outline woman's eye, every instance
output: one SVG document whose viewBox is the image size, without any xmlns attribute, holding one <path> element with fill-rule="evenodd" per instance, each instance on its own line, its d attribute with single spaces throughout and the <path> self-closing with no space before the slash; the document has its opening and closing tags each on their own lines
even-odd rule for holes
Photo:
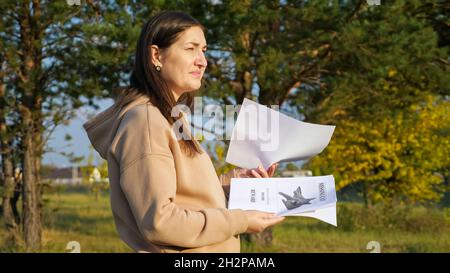
<svg viewBox="0 0 450 273">
<path fill-rule="evenodd" d="M 187 50 L 194 50 L 194 48 L 187 48 Z"/>
</svg>

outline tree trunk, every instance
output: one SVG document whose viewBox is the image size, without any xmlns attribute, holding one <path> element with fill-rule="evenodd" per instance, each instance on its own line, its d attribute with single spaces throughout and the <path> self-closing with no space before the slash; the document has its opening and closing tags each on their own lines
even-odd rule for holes
<svg viewBox="0 0 450 273">
<path fill-rule="evenodd" d="M 40 193 L 40 159 L 42 148 L 41 144 L 42 140 L 42 125 L 41 121 L 42 117 L 42 97 L 40 94 L 43 90 L 42 82 L 40 77 L 42 72 L 42 51 L 43 31 L 41 22 L 41 3 L 38 1 L 33 1 L 32 5 L 23 2 L 20 6 L 19 10 L 20 18 L 19 22 L 22 54 L 20 56 L 22 65 L 20 73 L 21 75 L 17 88 L 22 92 L 21 104 L 19 106 L 19 111 L 21 115 L 22 145 L 22 159 L 23 175 L 22 179 L 23 231 L 27 250 L 34 251 L 39 249 L 41 241 L 41 215 L 40 202 L 41 198 Z"/>
<path fill-rule="evenodd" d="M 21 112 L 23 113 L 24 131 L 22 142 L 23 156 L 23 185 L 22 189 L 23 203 L 23 229 L 25 242 L 28 250 L 33 251 L 37 250 L 40 246 L 41 240 L 41 216 L 39 208 L 38 186 L 36 183 L 36 174 L 35 161 L 36 159 L 33 142 L 33 135 L 31 114 L 27 108 Z"/>
<path fill-rule="evenodd" d="M 16 184 L 13 174 L 13 167 L 11 155 L 11 151 L 5 151 L 4 149 L 2 156 L 2 162 L 4 178 L 3 185 L 4 189 L 2 199 L 3 217 L 5 225 L 7 232 L 7 240 L 11 245 L 15 245 L 19 242 L 20 234 L 19 225 L 14 214 L 14 209 L 13 202 L 14 192 Z M 2 143 L 2 147 L 5 147 L 4 143 Z"/>
<path fill-rule="evenodd" d="M 266 229 L 263 232 L 255 234 L 243 234 L 242 236 L 245 241 L 252 243 L 257 245 L 266 247 L 271 245 L 272 244 L 273 236 L 272 229 L 270 228 Z"/>
<path fill-rule="evenodd" d="M 369 206 L 368 194 L 368 190 L 367 187 L 366 182 L 362 182 L 363 186 L 362 184 L 363 190 L 362 188 L 363 193 L 364 207 L 367 209 Z"/>
<path fill-rule="evenodd" d="M 17 204 L 22 192 L 22 183 L 21 178 L 15 178 L 15 188 L 13 196 L 10 203 L 16 223 L 19 225 L 22 223 L 20 214 L 17 207 Z"/>
<path fill-rule="evenodd" d="M 6 114 L 6 104 L 3 98 L 5 94 L 5 85 L 1 82 L 0 89 L 0 104 L 1 108 L 0 113 L 0 145 L 1 163 L 3 175 L 3 180 L 1 184 L 3 186 L 2 203 L 2 213 L 7 233 L 7 240 L 8 244 L 15 245 L 19 242 L 20 236 L 19 223 L 14 213 L 14 207 L 15 203 L 13 201 L 15 191 L 16 183 L 14 176 L 13 157 L 13 149 L 9 134 L 5 116 Z"/>
<path fill-rule="evenodd" d="M 34 153 L 34 158 L 35 182 L 37 189 L 36 188 L 37 196 L 37 205 L 40 215 L 40 219 L 43 219 L 43 200 L 42 202 L 43 196 L 44 186 L 41 179 L 41 164 L 42 158 L 41 160 L 42 154 L 42 134 L 40 129 L 34 131 L 33 142 L 35 148 L 33 149 Z M 36 119 L 35 123 L 34 123 L 36 127 L 41 128 L 42 121 Z M 41 106 L 36 106 L 39 107 Z M 41 108 L 36 108 L 39 109 Z"/>
</svg>

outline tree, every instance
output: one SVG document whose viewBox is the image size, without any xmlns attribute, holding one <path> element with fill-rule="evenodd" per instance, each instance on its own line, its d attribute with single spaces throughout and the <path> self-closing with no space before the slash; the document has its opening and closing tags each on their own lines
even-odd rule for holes
<svg viewBox="0 0 450 273">
<path fill-rule="evenodd" d="M 42 193 L 40 176 L 41 158 L 46 149 L 46 142 L 56 126 L 69 121 L 77 109 L 85 105 L 95 106 L 94 98 L 114 97 L 113 88 L 127 84 L 136 42 L 143 22 L 165 8 L 175 8 L 179 3 L 159 1 L 130 2 L 126 1 L 80 1 L 80 6 L 74 1 L 21 1 L 18 5 L 15 1 L 7 0 L 0 3 L 0 54 L 2 97 L 2 109 L 0 118 L 2 147 L 2 168 L 8 168 L 9 151 L 16 151 L 20 159 L 17 165 L 23 175 L 22 199 L 23 203 L 23 235 L 28 250 L 35 250 L 39 248 L 41 239 L 41 199 Z M 17 132 L 12 139 L 8 138 L 13 132 Z M 8 170 L 6 178 L 11 177 Z M 184 6 L 190 6 L 188 1 Z"/>
<path fill-rule="evenodd" d="M 333 172 L 337 178 L 338 188 L 358 185 L 367 202 L 420 201 L 438 201 L 444 189 L 442 183 L 443 177 L 449 165 L 448 159 L 440 153 L 448 153 L 447 134 L 441 133 L 449 129 L 445 124 L 445 113 L 448 113 L 449 70 L 447 49 L 439 47 L 438 36 L 427 20 L 415 16 L 423 3 L 416 1 L 395 1 L 389 5 L 385 5 L 380 9 L 373 9 L 363 13 L 344 29 L 341 36 L 334 45 L 336 52 L 328 69 L 336 71 L 336 76 L 331 75 L 325 79 L 329 87 L 329 95 L 319 100 L 316 108 L 306 107 L 312 111 L 307 114 L 319 123 L 332 123 L 337 125 L 336 132 L 330 145 L 324 154 L 310 161 L 309 167 L 315 169 L 315 173 Z"/>
<path fill-rule="evenodd" d="M 0 182 L 0 196 L 2 197 L 1 210 L 4 221 L 9 237 L 7 241 L 14 245 L 20 241 L 19 217 L 17 211 L 17 191 L 20 185 L 18 178 L 15 174 L 15 162 L 18 154 L 16 149 L 17 145 L 14 142 L 15 127 L 11 126 L 11 124 L 7 124 L 9 108 L 7 101 L 11 98 L 7 98 L 5 94 L 6 84 L 3 83 L 6 76 L 6 71 L 2 71 L 0 75 L 0 140 L 1 172 L 2 176 Z"/>
<path fill-rule="evenodd" d="M 394 116 L 378 121 L 345 120 L 340 123 L 329 146 L 321 155 L 314 158 L 308 163 L 315 175 L 320 175 L 333 173 L 337 181 L 337 190 L 357 184 L 362 184 L 361 192 L 367 205 L 382 202 L 390 204 L 399 203 L 431 203 L 439 200 L 448 188 L 444 183 L 443 175 L 444 170 L 448 170 L 450 166 L 448 155 L 450 151 L 450 142 L 448 137 L 450 130 L 449 116 L 450 102 L 430 96 L 427 101 L 420 104 L 411 106 L 412 114 L 402 112 Z"/>
<path fill-rule="evenodd" d="M 438 46 L 438 37 L 445 41 L 448 18 L 445 12 L 447 5 L 443 1 L 397 1 L 387 1 L 379 6 L 368 6 L 366 1 L 264 1 L 215 2 L 210 3 L 202 21 L 208 26 L 207 40 L 212 50 L 208 56 L 209 64 L 206 84 L 201 93 L 226 104 L 240 104 L 246 96 L 265 104 L 280 104 L 283 110 L 307 121 L 325 124 L 336 124 L 338 128 L 333 141 L 328 148 L 330 155 L 315 159 L 308 165 L 316 169 L 316 174 L 335 171 L 339 186 L 350 181 L 379 189 L 370 193 L 370 199 L 381 191 L 382 182 L 391 194 L 382 196 L 389 198 L 398 192 L 417 200 L 424 200 L 417 194 L 404 189 L 411 184 L 404 175 L 381 177 L 372 169 L 358 178 L 339 181 L 345 172 L 337 168 L 347 166 L 345 175 L 356 175 L 360 169 L 349 168 L 354 163 L 350 157 L 337 164 L 336 160 L 352 140 L 345 130 L 352 127 L 352 136 L 368 141 L 368 131 L 382 135 L 388 123 L 401 119 L 402 132 L 394 133 L 396 141 L 402 141 L 408 131 L 407 126 L 416 123 L 418 118 L 412 107 L 419 107 L 437 94 L 436 101 L 442 101 L 442 96 L 448 95 L 449 80 L 447 50 Z M 434 173 L 428 180 L 414 180 L 416 192 L 419 188 L 429 195 L 429 200 L 435 200 L 443 188 Z M 425 159 L 408 154 L 400 155 L 403 166 L 396 166 L 398 172 L 404 173 L 406 162 L 417 161 L 425 165 Z M 391 160 L 395 160 L 388 150 L 363 149 L 361 153 L 375 158 L 383 154 Z M 443 167 L 436 159 L 434 167 L 424 168 L 414 173 L 424 177 Z M 427 136 L 431 136 L 434 127 L 430 125 L 421 131 Z M 388 147 L 390 139 L 381 138 L 379 145 Z M 421 147 L 413 146 L 414 151 L 420 153 Z M 378 187 L 368 182 L 379 181 Z M 366 158 L 362 157 L 363 164 L 369 164 Z M 446 136 L 440 136 L 438 141 L 442 141 Z M 403 190 L 395 190 L 400 184 Z M 323 161 L 334 159 L 327 164 Z M 425 144 L 430 142 L 420 139 Z M 405 144 L 402 148 L 411 147 Z"/>
<path fill-rule="evenodd" d="M 292 100 L 302 90 L 318 90 L 322 86 L 321 75 L 326 72 L 322 68 L 322 63 L 329 59 L 330 44 L 336 35 L 342 16 L 350 15 L 355 5 L 341 6 L 335 0 L 331 5 L 326 1 L 236 1 L 228 2 L 214 1 L 206 4 L 203 13 L 198 14 L 199 19 L 207 26 L 208 57 L 209 65 L 206 74 L 206 82 L 201 94 L 226 105 L 241 104 L 246 97 L 267 105 L 282 105 Z M 263 234 L 253 235 L 250 239 L 262 244 L 270 244 L 272 236 L 271 231 L 267 230 Z M 284 110 L 292 110 L 287 106 Z"/>
<path fill-rule="evenodd" d="M 295 99 L 293 103 L 307 102 L 297 106 L 302 113 L 311 120 L 329 124 L 337 121 L 341 118 L 356 117 L 362 119 L 382 119 L 388 115 L 406 110 L 413 104 L 423 101 L 429 93 L 444 95 L 448 93 L 449 81 L 448 72 L 449 66 L 447 49 L 438 47 L 438 35 L 425 19 L 420 19 L 414 16 L 422 1 L 394 1 L 388 4 L 369 8 L 358 13 L 358 16 L 344 26 L 332 45 L 330 62 L 326 63 L 325 70 L 332 72 L 324 76 L 324 95 L 311 95 L 307 93 L 302 94 Z"/>
<path fill-rule="evenodd" d="M 123 72 L 127 63 L 123 56 L 129 57 L 132 51 L 125 42 L 129 40 L 137 40 L 136 33 L 133 29 L 131 21 L 127 21 L 131 16 L 120 18 L 127 10 L 121 9 L 114 2 L 96 3 L 89 1 L 79 6 L 70 6 L 64 1 L 22 1 L 18 4 L 14 1 L 1 1 L 0 6 L 0 49 L 1 54 L 2 106 L 2 132 L 8 131 L 9 135 L 2 133 L 2 166 L 7 169 L 7 177 L 10 177 L 8 159 L 14 143 L 18 148 L 20 159 L 18 166 L 23 174 L 22 198 L 23 202 L 23 236 L 28 250 L 35 250 L 39 248 L 41 239 L 41 199 L 42 193 L 40 173 L 42 155 L 45 151 L 46 142 L 54 128 L 72 117 L 76 109 L 86 104 L 93 105 L 93 97 L 109 96 L 113 86 L 117 86 L 124 77 Z M 104 22 L 103 26 L 117 23 L 117 27 L 111 27 L 104 31 L 96 28 L 95 22 Z M 124 27 L 119 38 L 116 30 Z M 14 129 L 16 133 L 12 139 L 9 137 Z M 121 43 L 112 43 L 114 39 L 118 39 Z"/>
<path fill-rule="evenodd" d="M 329 41 L 335 34 L 333 30 L 337 17 L 323 15 L 336 15 L 340 10 L 339 6 L 313 1 L 309 3 L 297 3 L 295 1 L 249 1 L 236 1 L 228 3 L 216 2 L 209 5 L 202 21 L 208 27 L 207 40 L 210 45 L 211 52 L 208 56 L 210 65 L 207 71 L 207 79 L 203 94 L 226 104 L 240 104 L 245 97 L 255 99 L 264 104 L 276 104 L 281 105 L 286 101 L 302 86 L 319 86 L 321 73 L 320 62 L 326 57 L 329 47 Z"/>
</svg>

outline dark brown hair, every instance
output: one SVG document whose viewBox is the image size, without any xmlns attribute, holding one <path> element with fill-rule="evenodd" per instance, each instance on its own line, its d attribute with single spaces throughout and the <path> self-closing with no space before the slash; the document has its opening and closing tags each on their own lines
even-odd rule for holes
<svg viewBox="0 0 450 273">
<path fill-rule="evenodd" d="M 156 106 L 172 126 L 181 116 L 172 118 L 171 113 L 174 106 L 178 104 L 185 104 L 192 109 L 193 96 L 190 92 L 186 92 L 176 101 L 173 94 L 164 80 L 151 62 L 151 45 L 157 45 L 161 50 L 170 47 L 178 38 L 182 32 L 191 27 L 198 26 L 204 31 L 205 29 L 198 21 L 189 15 L 182 12 L 172 11 L 164 11 L 153 17 L 146 23 L 142 29 L 137 45 L 135 56 L 134 65 L 130 79 L 130 83 L 128 88 L 120 89 L 120 93 L 116 100 L 116 105 L 120 108 L 138 96 L 143 95 L 147 96 L 152 104 Z M 198 153 L 202 153 L 201 149 L 198 145 L 193 136 L 189 133 L 190 139 L 181 139 L 179 142 L 184 153 L 191 157 Z M 183 122 L 182 130 L 187 133 L 186 129 Z"/>
</svg>

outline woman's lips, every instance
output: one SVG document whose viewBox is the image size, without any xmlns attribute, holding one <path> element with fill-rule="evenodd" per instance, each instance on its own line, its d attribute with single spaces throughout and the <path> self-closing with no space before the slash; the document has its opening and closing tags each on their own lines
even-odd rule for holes
<svg viewBox="0 0 450 273">
<path fill-rule="evenodd" d="M 191 72 L 189 73 L 195 77 L 200 77 L 201 75 L 201 73 L 199 72 Z"/>
</svg>

